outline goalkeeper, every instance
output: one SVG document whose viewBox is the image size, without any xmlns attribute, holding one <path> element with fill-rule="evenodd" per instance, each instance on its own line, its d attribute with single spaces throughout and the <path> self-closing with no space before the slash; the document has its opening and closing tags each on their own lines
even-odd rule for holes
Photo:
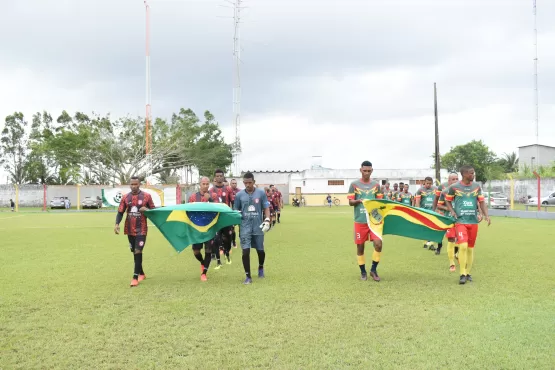
<svg viewBox="0 0 555 370">
<path fill-rule="evenodd" d="M 258 278 L 264 278 L 264 263 L 265 259 L 264 242 L 264 234 L 270 229 L 270 218 L 269 201 L 265 193 L 262 189 L 255 188 L 255 181 L 252 173 L 248 172 L 243 175 L 243 182 L 246 188 L 236 194 L 233 209 L 240 211 L 242 218 L 240 229 L 240 239 L 242 251 L 242 260 L 245 271 L 246 278 L 243 284 L 252 284 L 250 261 L 250 249 L 255 248 L 257 252 L 259 261 L 258 274 Z"/>
</svg>

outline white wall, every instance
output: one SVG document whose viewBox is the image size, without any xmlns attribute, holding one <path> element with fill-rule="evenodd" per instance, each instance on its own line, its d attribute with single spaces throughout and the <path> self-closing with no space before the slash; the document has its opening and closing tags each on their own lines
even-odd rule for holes
<svg viewBox="0 0 555 370">
<path fill-rule="evenodd" d="M 544 166 L 549 165 L 555 160 L 555 148 L 544 146 L 540 146 L 532 145 L 528 146 L 519 148 L 519 164 L 522 168 L 525 165 L 532 167 L 540 165 Z M 536 158 L 533 164 L 532 162 L 532 157 Z"/>
</svg>

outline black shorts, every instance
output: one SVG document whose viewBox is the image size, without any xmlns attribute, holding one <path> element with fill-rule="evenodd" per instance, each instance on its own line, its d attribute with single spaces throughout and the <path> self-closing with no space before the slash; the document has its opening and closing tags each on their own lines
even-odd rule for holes
<svg viewBox="0 0 555 370">
<path fill-rule="evenodd" d="M 203 248 L 203 247 L 208 251 L 213 251 L 214 239 L 208 241 L 203 243 L 193 244 L 192 247 L 193 250 L 202 250 Z"/>
<path fill-rule="evenodd" d="M 136 249 L 137 250 L 142 252 L 144 248 L 146 241 L 146 235 L 135 235 L 137 236 L 132 235 L 128 235 L 129 246 L 132 253 L 134 253 Z"/>
<path fill-rule="evenodd" d="M 232 236 L 234 232 L 234 226 L 229 226 L 221 229 L 218 233 L 221 239 L 222 238 L 228 238 Z"/>
</svg>

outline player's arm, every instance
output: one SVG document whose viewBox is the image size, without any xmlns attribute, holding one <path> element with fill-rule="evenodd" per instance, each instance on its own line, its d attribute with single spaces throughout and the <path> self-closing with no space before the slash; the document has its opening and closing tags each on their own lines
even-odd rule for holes
<svg viewBox="0 0 555 370">
<path fill-rule="evenodd" d="M 351 183 L 350 187 L 349 188 L 347 197 L 349 202 L 349 206 L 355 206 L 363 202 L 359 198 L 357 201 L 355 198 L 355 186 Z"/>
<path fill-rule="evenodd" d="M 384 194 L 378 187 L 378 191 L 375 196 L 376 199 L 380 200 L 384 198 Z"/>
<path fill-rule="evenodd" d="M 413 205 L 419 208 L 420 207 L 421 199 L 421 189 L 419 189 L 416 193 L 415 197 L 413 198 L 414 202 L 414 204 Z"/>
<path fill-rule="evenodd" d="M 435 189 L 434 194 L 435 194 L 432 207 L 432 210 L 435 211 L 436 209 L 443 190 L 443 187 L 440 185 Z"/>
<path fill-rule="evenodd" d="M 124 213 L 127 208 L 127 196 L 124 196 L 120 202 L 120 203 L 116 217 L 114 230 L 115 234 L 119 234 L 120 230 L 119 224 L 120 224 L 123 218 Z"/>
<path fill-rule="evenodd" d="M 264 210 L 264 214 L 265 220 L 269 221 L 270 219 L 270 204 L 268 199 L 265 193 L 264 193 L 261 198 L 262 206 Z"/>
<path fill-rule="evenodd" d="M 445 204 L 450 214 L 453 218 L 457 219 L 457 216 L 455 211 L 452 205 L 453 200 L 454 202 L 455 193 L 454 189 L 451 187 L 450 187 L 447 194 L 445 196 Z"/>
<path fill-rule="evenodd" d="M 149 195 L 148 195 L 144 206 L 140 208 L 140 212 L 143 212 L 149 209 L 154 209 L 155 207 L 152 197 Z"/>
<path fill-rule="evenodd" d="M 491 223 L 491 220 L 488 213 L 488 209 L 486 204 L 484 195 L 482 193 L 481 188 L 480 188 L 477 195 L 477 199 L 483 215 L 485 219 L 488 223 L 488 227 Z"/>
</svg>

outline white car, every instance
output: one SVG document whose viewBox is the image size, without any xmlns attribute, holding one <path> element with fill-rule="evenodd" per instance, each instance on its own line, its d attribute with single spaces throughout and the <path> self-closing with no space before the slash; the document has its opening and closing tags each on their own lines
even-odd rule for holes
<svg viewBox="0 0 555 370">
<path fill-rule="evenodd" d="M 540 203 L 543 205 L 555 205 L 555 192 L 554 192 L 549 195 L 541 198 Z M 537 205 L 538 203 L 538 199 L 537 197 L 533 197 L 528 200 L 528 204 L 533 205 Z"/>
<path fill-rule="evenodd" d="M 489 208 L 507 209 L 510 207 L 510 203 L 508 202 L 508 198 L 503 195 L 502 193 L 498 192 L 493 192 L 489 193 L 487 192 L 483 192 L 484 198 L 485 196 L 485 201 Z M 491 201 L 489 198 L 491 193 Z"/>
</svg>

